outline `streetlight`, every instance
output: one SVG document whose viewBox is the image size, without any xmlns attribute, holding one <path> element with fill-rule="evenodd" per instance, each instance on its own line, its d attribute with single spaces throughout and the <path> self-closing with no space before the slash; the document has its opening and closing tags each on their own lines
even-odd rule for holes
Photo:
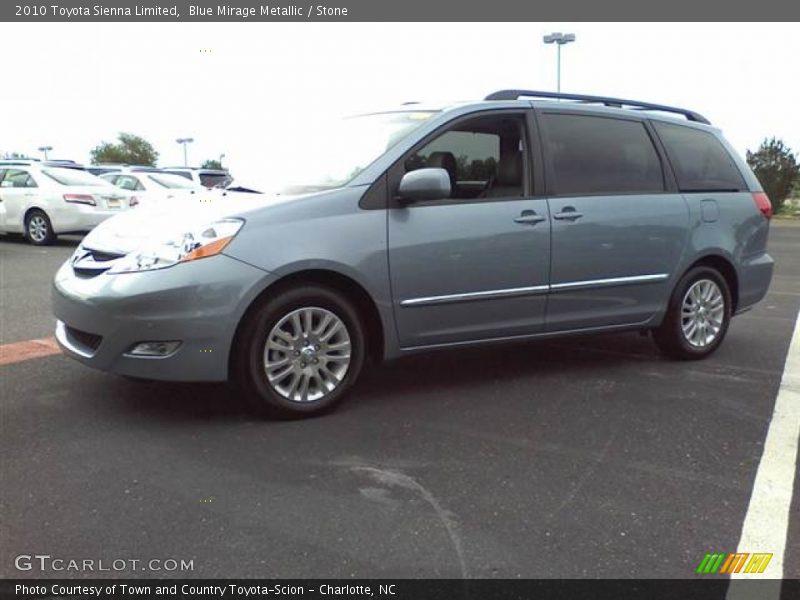
<svg viewBox="0 0 800 600">
<path fill-rule="evenodd" d="M 563 34 L 560 32 L 555 32 L 551 34 L 543 36 L 543 40 L 545 44 L 557 44 L 557 92 L 560 93 L 561 89 L 561 47 L 576 40 L 576 35 L 571 33 Z"/>
<path fill-rule="evenodd" d="M 188 166 L 187 153 L 187 144 L 194 142 L 193 138 L 179 138 L 175 140 L 179 144 L 183 145 L 184 161 L 184 166 Z"/>
<path fill-rule="evenodd" d="M 221 168 L 222 166 L 222 162 L 226 155 L 223 153 L 219 155 L 219 162 Z"/>
<path fill-rule="evenodd" d="M 40 146 L 42 147 L 38 147 L 38 151 L 43 152 L 44 154 L 44 159 L 48 161 L 48 154 L 47 156 L 48 151 L 50 151 L 54 148 L 51 146 Z"/>
</svg>

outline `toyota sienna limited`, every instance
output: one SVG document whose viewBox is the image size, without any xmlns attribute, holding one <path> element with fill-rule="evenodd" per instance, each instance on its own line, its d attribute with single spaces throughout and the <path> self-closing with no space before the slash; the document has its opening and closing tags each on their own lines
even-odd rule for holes
<svg viewBox="0 0 800 600">
<path fill-rule="evenodd" d="M 732 318 L 765 297 L 774 267 L 766 246 L 772 207 L 753 173 L 706 118 L 689 110 L 614 98 L 506 90 L 476 102 L 434 108 L 418 104 L 344 120 L 333 132 L 313 131 L 299 139 L 300 153 L 272 175 L 289 180 L 282 192 L 274 195 L 240 194 L 178 212 L 138 210 L 112 218 L 93 230 L 56 274 L 53 298 L 59 344 L 70 357 L 96 368 L 137 378 L 180 381 L 231 381 L 256 409 L 272 414 L 310 415 L 332 407 L 355 383 L 367 359 L 389 359 L 420 351 L 575 334 L 630 330 L 649 332 L 663 352 L 678 359 L 704 359 L 722 343 Z"/>
</svg>

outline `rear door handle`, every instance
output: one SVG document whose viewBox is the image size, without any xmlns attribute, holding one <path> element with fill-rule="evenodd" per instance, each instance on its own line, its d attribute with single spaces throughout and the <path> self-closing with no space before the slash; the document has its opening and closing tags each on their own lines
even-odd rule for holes
<svg viewBox="0 0 800 600">
<path fill-rule="evenodd" d="M 582 213 L 576 211 L 574 207 L 570 206 L 567 206 L 562 209 L 562 211 L 553 215 L 553 219 L 562 220 L 574 221 L 584 216 Z"/>
<path fill-rule="evenodd" d="M 538 223 L 546 220 L 546 217 L 539 215 L 533 210 L 524 210 L 520 215 L 514 219 L 514 222 L 520 224 L 525 224 L 534 225 Z"/>
</svg>

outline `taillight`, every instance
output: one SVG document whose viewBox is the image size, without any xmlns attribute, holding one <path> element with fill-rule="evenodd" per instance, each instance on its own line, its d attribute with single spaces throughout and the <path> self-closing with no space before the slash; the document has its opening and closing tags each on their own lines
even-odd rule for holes
<svg viewBox="0 0 800 600">
<path fill-rule="evenodd" d="M 89 205 L 96 206 L 96 201 L 92 195 L 84 194 L 64 194 L 63 198 L 66 202 L 84 204 Z"/>
<path fill-rule="evenodd" d="M 762 214 L 768 219 L 772 218 L 773 212 L 771 203 L 766 193 L 762 192 L 753 193 L 753 199 L 756 205 Z"/>
<path fill-rule="evenodd" d="M 139 203 L 139 199 L 135 196 L 131 196 L 129 202 L 129 207 L 132 208 L 138 205 Z"/>
</svg>

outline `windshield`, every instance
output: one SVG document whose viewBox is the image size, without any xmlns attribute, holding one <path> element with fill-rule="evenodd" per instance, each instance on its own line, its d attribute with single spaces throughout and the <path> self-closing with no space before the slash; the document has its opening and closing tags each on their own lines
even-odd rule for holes
<svg viewBox="0 0 800 600">
<path fill-rule="evenodd" d="M 42 170 L 43 173 L 53 180 L 62 185 L 69 186 L 89 186 L 104 187 L 112 185 L 96 176 L 81 170 L 62 168 L 47 168 Z"/>
<path fill-rule="evenodd" d="M 325 190 L 343 186 L 353 179 L 366 167 L 433 116 L 434 112 L 410 111 L 372 114 L 348 118 L 333 124 L 317 128 L 306 134 L 290 136 L 288 140 L 283 139 L 269 158 L 269 165 L 264 170 L 274 188 L 289 193 L 300 193 Z"/>
<path fill-rule="evenodd" d="M 148 178 L 160 186 L 167 188 L 195 189 L 199 186 L 183 177 L 174 174 L 158 173 L 154 173 L 152 174 L 148 174 Z"/>
</svg>

